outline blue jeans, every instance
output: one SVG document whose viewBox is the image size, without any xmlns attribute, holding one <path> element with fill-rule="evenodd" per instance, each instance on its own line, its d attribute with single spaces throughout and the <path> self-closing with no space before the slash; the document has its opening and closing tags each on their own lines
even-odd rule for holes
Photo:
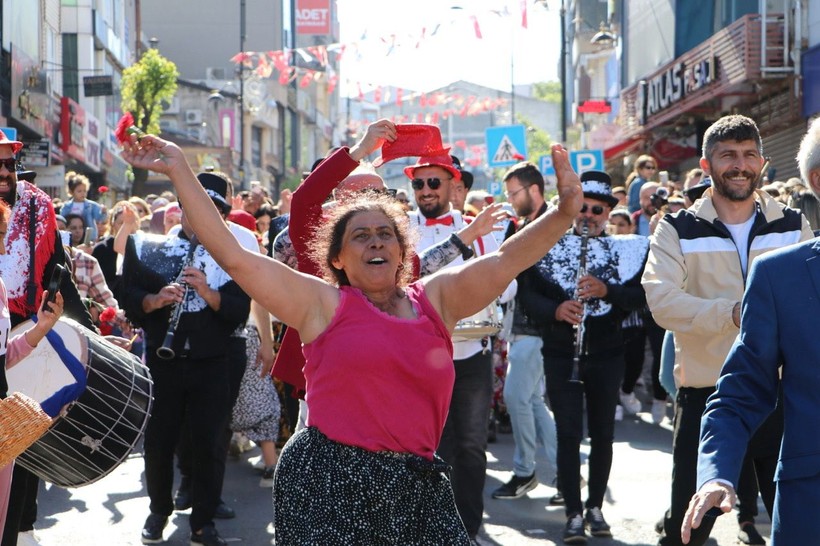
<svg viewBox="0 0 820 546">
<path fill-rule="evenodd" d="M 535 456 L 537 442 L 544 446 L 548 463 L 556 470 L 556 432 L 554 419 L 547 409 L 542 393 L 542 383 L 544 379 L 543 358 L 541 352 L 543 342 L 541 336 L 515 335 L 509 345 L 508 354 L 509 362 L 503 392 L 504 400 L 511 422 L 515 446 L 513 458 L 513 471 L 517 477 L 527 477 L 533 474 L 536 466 Z"/>
</svg>

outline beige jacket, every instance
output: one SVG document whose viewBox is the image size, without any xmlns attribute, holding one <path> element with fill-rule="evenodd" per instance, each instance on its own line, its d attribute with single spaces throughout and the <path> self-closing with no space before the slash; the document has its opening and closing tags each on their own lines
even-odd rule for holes
<svg viewBox="0 0 820 546">
<path fill-rule="evenodd" d="M 726 227 L 719 222 L 711 198 L 713 189 L 709 189 L 690 209 L 663 218 L 650 240 L 650 250 L 642 281 L 653 317 L 659 325 L 675 333 L 675 380 L 678 387 L 710 387 L 716 384 L 723 363 L 739 331 L 732 319 L 732 308 L 742 299 L 745 282 L 737 249 Z M 749 237 L 749 257 L 747 271 L 756 257 L 766 252 L 812 238 L 813 234 L 807 220 L 797 211 L 785 207 L 763 192 L 756 190 L 757 216 Z"/>
</svg>

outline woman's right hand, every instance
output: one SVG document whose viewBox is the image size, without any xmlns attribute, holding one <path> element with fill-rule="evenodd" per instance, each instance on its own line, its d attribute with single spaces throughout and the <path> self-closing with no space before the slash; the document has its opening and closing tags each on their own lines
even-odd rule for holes
<svg viewBox="0 0 820 546">
<path fill-rule="evenodd" d="M 394 123 L 386 119 L 381 119 L 369 125 L 362 139 L 351 148 L 349 154 L 352 159 L 359 161 L 381 147 L 385 141 L 394 142 L 397 137 L 396 127 Z"/>
<path fill-rule="evenodd" d="M 134 167 L 150 170 L 162 174 L 169 174 L 177 168 L 187 167 L 187 162 L 180 148 L 173 143 L 151 134 L 138 137 L 132 134 L 130 143 L 124 145 L 120 156 Z"/>
<path fill-rule="evenodd" d="M 573 169 L 570 163 L 568 151 L 562 146 L 558 144 L 554 144 L 551 149 L 554 169 L 556 173 L 559 201 L 558 208 L 561 213 L 571 219 L 575 219 L 583 204 L 583 194 L 580 179 L 578 175 Z"/>
</svg>

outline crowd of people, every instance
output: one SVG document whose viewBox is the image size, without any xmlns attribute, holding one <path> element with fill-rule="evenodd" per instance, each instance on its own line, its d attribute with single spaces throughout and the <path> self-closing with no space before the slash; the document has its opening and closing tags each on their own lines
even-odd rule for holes
<svg viewBox="0 0 820 546">
<path fill-rule="evenodd" d="M 777 470 L 784 419 L 804 417 L 782 394 L 796 380 L 782 369 L 783 386 L 778 397 L 779 339 L 768 339 L 744 317 L 760 317 L 768 293 L 746 302 L 743 288 L 764 275 L 761 254 L 811 239 L 819 223 L 820 123 L 811 125 L 799 154 L 802 179 L 768 182 L 760 135 L 754 121 L 744 116 L 725 116 L 706 131 L 700 165 L 673 181 L 652 155 L 640 155 L 622 187 L 602 170 L 575 175 L 561 146 L 552 148 L 558 194 L 548 200 L 539 168 L 524 160 L 502 176 L 507 208 L 473 187 L 473 175 L 443 146 L 438 128 L 410 136 L 389 120 L 374 122 L 355 146 L 334 149 L 315 163 L 295 192 L 283 190 L 276 204 L 260 182 L 236 194 L 229 176 L 213 171 L 193 173 L 176 145 L 149 134 L 123 143 L 125 160 L 167 176 L 175 190 L 116 202 L 110 209 L 89 199 L 90 180 L 74 171 L 66 175 L 66 201 L 52 199 L 16 174 L 17 141 L 0 138 L 0 197 L 8 206 L 4 253 L 0 258 L 12 327 L 39 311 L 46 328 L 57 320 L 39 302 L 55 263 L 67 264 L 70 274 L 60 287 L 59 310 L 142 358 L 154 381 L 154 401 L 144 437 L 145 480 L 150 502 L 140 541 L 159 544 L 173 511 L 190 509 L 191 544 L 224 545 L 213 520 L 237 516 L 221 495 L 227 457 L 254 443 L 261 447 L 260 486 L 272 487 L 276 544 L 477 544 L 484 512 L 489 412 L 505 411 L 515 443 L 510 479 L 492 492 L 490 502 L 519 499 L 537 487 L 536 468 L 542 456 L 555 491 L 548 503 L 565 507 L 563 542 L 573 544 L 614 533 L 604 516 L 616 422 L 648 409 L 652 424 L 671 419 L 674 432 L 671 500 L 656 527 L 660 545 L 705 543 L 715 518 L 708 508 L 738 509 L 738 539 L 747 544 L 766 544 L 755 526 L 759 493 L 774 523 L 773 536 L 803 536 L 788 507 L 807 492 L 791 483 L 788 498 L 777 497 L 775 485 L 804 475 Z M 0 472 L 0 509 L 8 498 L 2 546 L 33 545 L 38 477 L 18 465 Z M 412 190 L 390 191 L 366 158 L 394 146 L 394 154 L 418 158 L 404 170 Z M 581 468 L 581 444 L 590 439 L 587 469 Z M 32 238 L 27 234 L 31 214 L 40 227 Z"/>
</svg>

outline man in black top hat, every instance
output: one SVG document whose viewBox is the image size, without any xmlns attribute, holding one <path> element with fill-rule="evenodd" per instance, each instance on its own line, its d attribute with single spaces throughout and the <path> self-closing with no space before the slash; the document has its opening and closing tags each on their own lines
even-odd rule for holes
<svg viewBox="0 0 820 546">
<path fill-rule="evenodd" d="M 615 409 L 624 371 L 623 341 L 621 323 L 628 313 L 645 305 L 645 298 L 640 279 L 648 249 L 648 239 L 634 235 L 608 235 L 605 230 L 611 209 L 619 202 L 612 194 L 610 177 L 605 172 L 589 171 L 581 175 L 584 203 L 571 228 L 537 264 L 530 297 L 521 301 L 527 313 L 543 320 L 543 353 L 548 396 L 556 421 L 558 476 L 565 502 L 566 524 L 563 538 L 566 543 L 586 543 L 586 526 L 594 536 L 611 536 L 610 529 L 601 512 L 611 467 Z M 583 435 L 583 398 L 586 402 L 587 426 L 590 443 L 588 496 L 584 507 L 581 497 L 579 450 Z M 580 381 L 569 381 L 575 371 Z"/>
<path fill-rule="evenodd" d="M 191 481 L 192 510 L 190 518 L 191 544 L 218 546 L 226 544 L 216 531 L 213 520 L 222 486 L 217 462 L 224 447 L 220 439 L 230 408 L 229 391 L 228 338 L 249 315 L 250 299 L 194 238 L 183 208 L 182 228 L 177 235 L 168 236 L 139 233 L 129 236 L 123 267 L 124 307 L 128 319 L 143 328 L 146 336 L 146 360 L 154 382 L 154 406 L 145 431 L 145 476 L 151 511 L 142 530 L 142 544 L 150 544 L 163 542 L 162 532 L 174 508 L 172 496 L 174 452 L 185 424 L 193 442 Z M 198 178 L 224 217 L 230 209 L 227 199 L 227 179 L 219 173 L 199 173 Z M 171 349 L 170 359 L 163 359 L 157 352 L 161 346 Z M 165 342 L 168 332 L 175 334 L 169 343 Z M 178 320 L 171 321 L 178 310 Z"/>
</svg>

